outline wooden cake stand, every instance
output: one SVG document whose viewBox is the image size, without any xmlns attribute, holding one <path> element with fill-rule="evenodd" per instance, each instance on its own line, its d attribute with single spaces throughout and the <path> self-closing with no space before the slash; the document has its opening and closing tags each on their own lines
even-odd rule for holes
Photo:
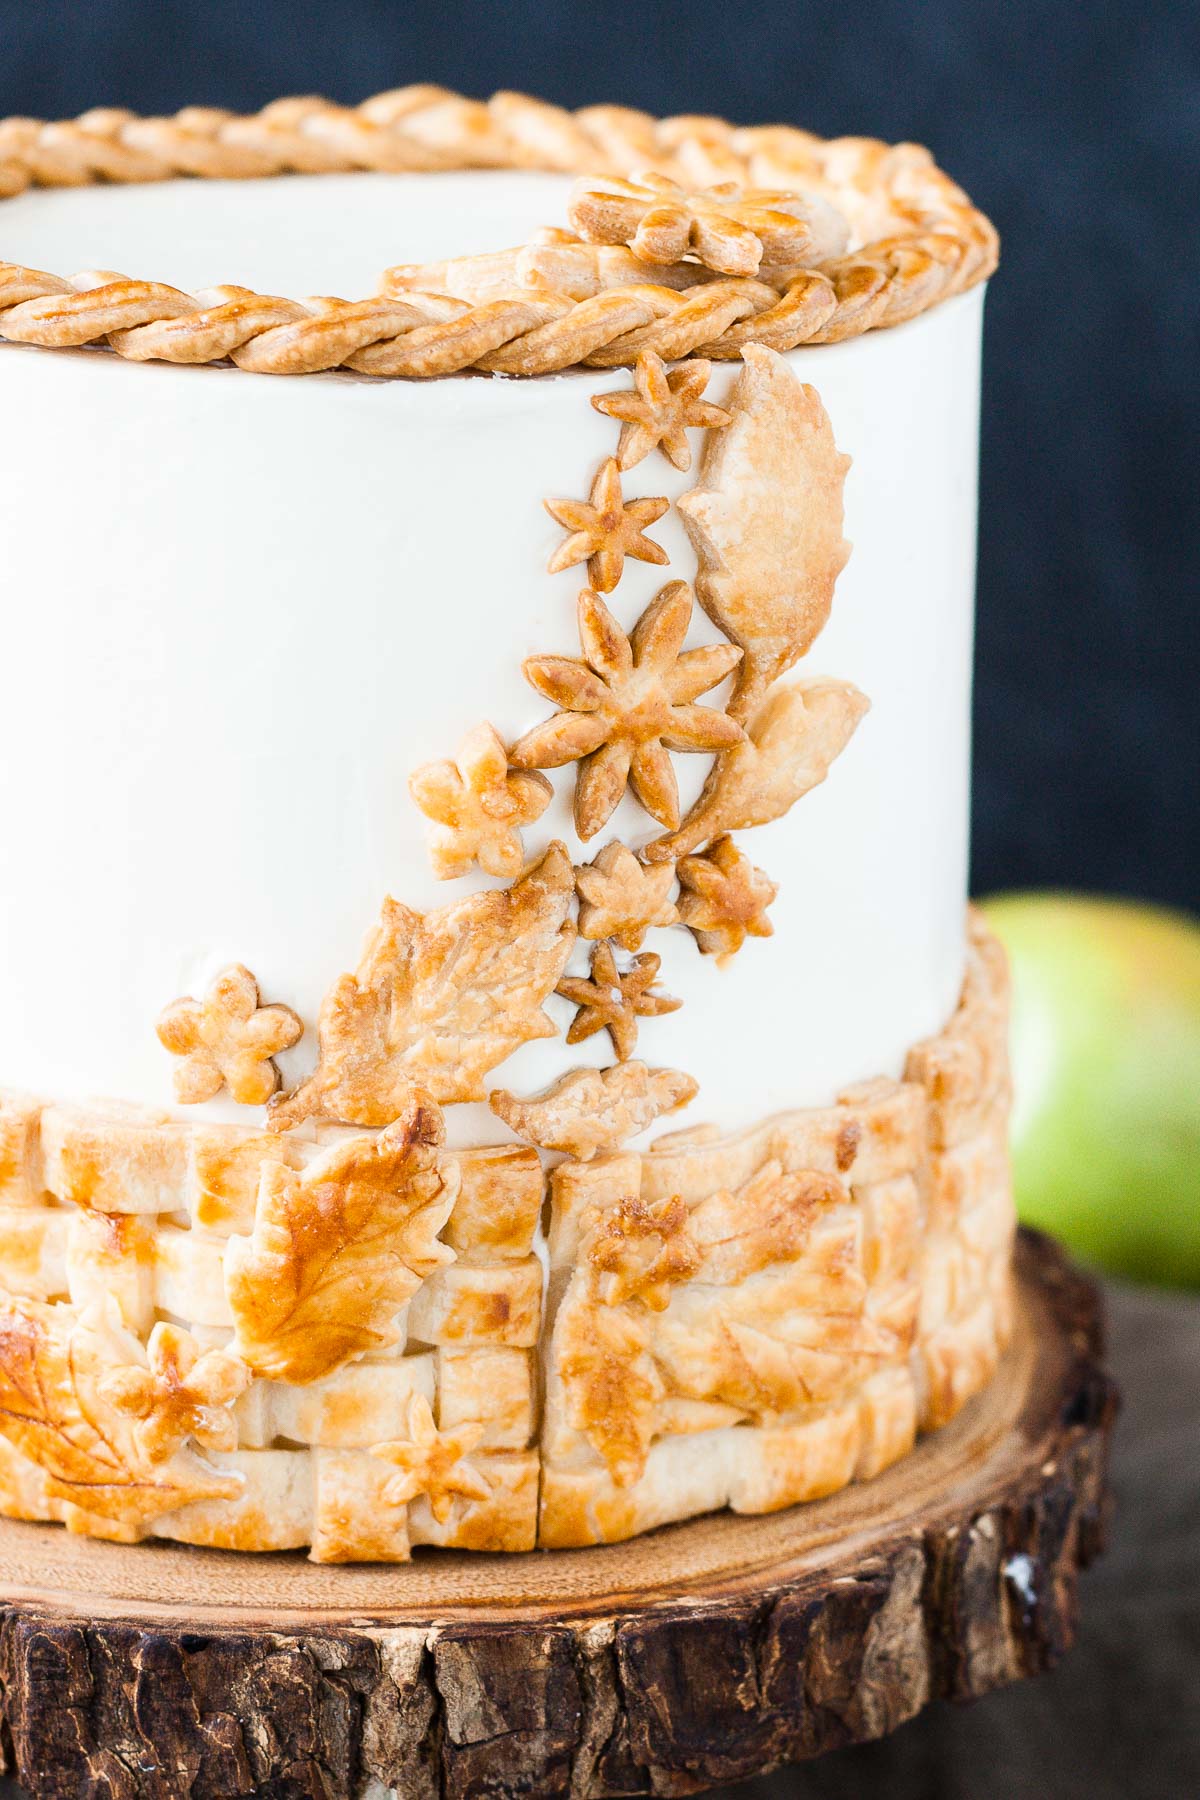
<svg viewBox="0 0 1200 1800">
<path fill-rule="evenodd" d="M 0 1521 L 0 1703 L 17 1777 L 38 1795 L 64 1800 L 227 1800 L 257 1794 L 277 1800 L 404 1796 L 687 1794 L 890 1731 L 936 1697 L 969 1698 L 1052 1665 L 1074 1637 L 1077 1572 L 1102 1549 L 1107 1511 L 1106 1460 L 1117 1392 L 1102 1368 L 1098 1294 L 1048 1239 L 1023 1232 L 1018 1252 L 1020 1299 L 1016 1339 L 992 1385 L 952 1423 L 875 1481 L 771 1517 L 706 1516 L 621 1545 L 512 1557 L 421 1551 L 409 1566 L 316 1566 L 294 1555 L 251 1556 L 159 1545 L 119 1546 L 72 1537 L 60 1528 Z"/>
</svg>

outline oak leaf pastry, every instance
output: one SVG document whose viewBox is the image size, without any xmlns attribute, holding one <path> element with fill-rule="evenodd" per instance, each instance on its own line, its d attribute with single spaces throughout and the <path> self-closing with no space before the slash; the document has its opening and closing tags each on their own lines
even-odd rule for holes
<svg viewBox="0 0 1200 1800">
<path fill-rule="evenodd" d="M 741 652 L 729 644 L 683 650 L 692 615 L 692 594 L 686 583 L 674 582 L 663 588 L 627 636 L 598 594 L 585 588 L 578 600 L 578 625 L 584 659 L 545 655 L 527 659 L 523 669 L 530 684 L 563 709 L 555 717 L 531 729 L 512 746 L 509 757 L 517 768 L 557 768 L 578 760 L 574 802 L 575 825 L 581 839 L 588 840 L 608 821 L 629 786 L 644 809 L 668 828 L 679 824 L 678 789 L 669 751 L 701 752 L 728 748 L 741 739 L 742 728 L 722 711 L 694 704 L 698 697 L 723 681 L 738 664 Z"/>
<path fill-rule="evenodd" d="M 770 688 L 747 720 L 744 739 L 717 758 L 701 793 L 678 830 L 647 845 L 642 853 L 649 863 L 678 858 L 721 835 L 766 824 L 786 815 L 794 804 L 822 782 L 869 710 L 870 700 L 849 682 L 821 679 Z"/>
<path fill-rule="evenodd" d="M 686 434 L 688 428 L 719 429 L 730 422 L 731 415 L 722 408 L 701 399 L 712 373 L 712 364 L 702 359 L 690 359 L 669 372 L 654 351 L 643 351 L 635 367 L 633 388 L 617 390 L 593 397 L 594 409 L 623 423 L 616 458 L 622 472 L 634 467 L 657 447 L 675 468 L 686 471 L 692 466 L 692 452 Z"/>
<path fill-rule="evenodd" d="M 839 1179 L 810 1171 L 787 1173 L 778 1162 L 767 1162 L 739 1189 L 718 1191 L 691 1207 L 681 1198 L 599 1200 L 584 1214 L 579 1258 L 557 1317 L 550 1384 L 574 1431 L 586 1438 L 617 1488 L 633 1487 L 645 1473 L 652 1445 L 669 1423 L 683 1435 L 740 1422 L 768 1425 L 806 1406 L 828 1404 L 880 1359 L 905 1356 L 916 1325 L 911 1308 L 887 1328 L 867 1314 L 867 1287 L 853 1261 L 854 1222 L 845 1211 L 846 1191 Z"/>
<path fill-rule="evenodd" d="M 260 1006 L 258 982 L 244 965 L 234 964 L 217 976 L 202 1002 L 186 996 L 171 1003 L 160 1016 L 156 1028 L 161 1043 L 178 1059 L 173 1076 L 176 1099 L 187 1105 L 212 1099 L 225 1086 L 238 1104 L 261 1105 L 276 1092 L 281 1079 L 272 1057 L 296 1044 L 303 1034 L 303 1023 L 290 1008 L 280 1005 Z"/>
<path fill-rule="evenodd" d="M 333 1145 L 301 1171 L 273 1163 L 263 1169 L 251 1236 L 231 1238 L 224 1259 L 224 1282 L 234 1327 L 233 1350 L 257 1374 L 295 1383 L 313 1382 L 365 1353 L 381 1351 L 400 1339 L 399 1313 L 428 1277 L 453 1260 L 453 1252 L 439 1240 L 459 1187 L 458 1169 L 443 1156 L 444 1128 L 439 1109 L 428 1094 L 412 1088 L 398 1118 L 376 1137 L 354 1134 Z"/>
<path fill-rule="evenodd" d="M 410 776 L 409 789 L 420 810 L 436 823 L 430 838 L 430 857 L 438 879 L 452 879 L 467 874 L 476 863 L 486 874 L 511 880 L 518 875 L 525 861 L 521 829 L 539 820 L 553 796 L 549 780 L 535 772 L 511 770 L 505 748 L 493 727 L 484 723 L 469 734 L 460 747 L 455 760 L 425 764 Z"/>
<path fill-rule="evenodd" d="M 355 974 L 341 977 L 323 1003 L 318 1024 L 320 1059 L 315 1073 L 291 1095 L 273 1102 L 269 1122 L 274 1130 L 288 1129 L 316 1114 L 355 1125 L 384 1126 L 399 1117 L 417 1083 L 441 1104 L 483 1097 L 483 1077 L 522 1043 L 556 1033 L 542 1006 L 562 974 L 576 935 L 570 916 L 575 874 L 563 845 L 556 843 L 511 888 L 476 893 L 424 916 L 389 897 Z"/>
<path fill-rule="evenodd" d="M 115 1301 L 102 1301 L 80 1311 L 69 1305 L 49 1305 L 11 1297 L 0 1303 L 0 1435 L 41 1469 L 46 1496 L 69 1507 L 68 1518 L 87 1531 L 100 1519 L 113 1527 L 132 1527 L 197 1500 L 236 1497 L 239 1479 L 213 1467 L 181 1441 L 172 1427 L 146 1432 L 140 1410 L 123 1404 L 130 1390 L 119 1382 L 113 1399 L 113 1379 L 148 1369 L 146 1349 L 123 1324 Z M 210 1434 L 223 1435 L 212 1417 L 206 1419 Z"/>
<path fill-rule="evenodd" d="M 606 459 L 595 479 L 587 502 L 563 498 L 546 499 L 543 506 L 569 533 L 552 554 L 547 567 L 554 574 L 586 560 L 590 583 L 600 593 L 610 593 L 620 582 L 626 556 L 660 566 L 669 560 L 662 547 L 644 535 L 645 528 L 661 518 L 670 503 L 664 498 L 646 498 L 624 501 L 617 458 Z"/>
<path fill-rule="evenodd" d="M 697 486 L 679 500 L 678 509 L 701 562 L 695 591 L 710 619 L 745 651 L 730 712 L 744 721 L 772 682 L 810 649 L 829 617 L 836 582 L 851 551 L 842 534 L 842 491 L 850 459 L 837 449 L 830 420 L 815 389 L 799 382 L 778 353 L 749 345 L 729 403 L 733 423 L 708 438 Z"/>
<path fill-rule="evenodd" d="M 592 951 L 589 977 L 563 977 L 555 991 L 578 1008 L 567 1034 L 567 1044 L 581 1043 L 601 1030 L 607 1030 L 619 1060 L 627 1061 L 636 1050 L 639 1018 L 660 1016 L 675 1011 L 684 1003 L 679 999 L 655 990 L 662 958 L 649 952 L 638 955 L 627 969 L 619 968 L 610 945 L 601 941 Z"/>
<path fill-rule="evenodd" d="M 514 1132 L 543 1148 L 564 1151 L 584 1162 L 638 1134 L 663 1115 L 687 1105 L 697 1092 L 697 1083 L 683 1071 L 650 1068 L 640 1061 L 627 1061 L 605 1070 L 579 1069 L 566 1074 L 541 1094 L 524 1099 L 498 1088 L 488 1097 L 492 1109 Z"/>
</svg>

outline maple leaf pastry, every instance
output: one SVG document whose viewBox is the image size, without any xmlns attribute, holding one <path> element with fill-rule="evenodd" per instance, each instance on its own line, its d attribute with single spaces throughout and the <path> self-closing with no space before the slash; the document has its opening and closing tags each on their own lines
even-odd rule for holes
<svg viewBox="0 0 1200 1800">
<path fill-rule="evenodd" d="M 988 1383 L 1012 1330 L 1004 957 L 965 899 L 979 325 L 996 234 L 922 149 L 590 107 L 574 114 L 511 94 L 480 102 L 422 87 L 339 113 L 307 101 L 302 132 L 272 108 L 250 121 L 198 110 L 154 123 L 154 156 L 128 113 L 0 129 L 0 391 L 6 593 L 5 644 L 12 670 L 0 716 L 6 828 L 0 835 L 0 1513 L 127 1542 L 162 1537 L 239 1552 L 304 1549 L 319 1562 L 405 1561 L 417 1544 L 496 1552 L 601 1544 L 714 1509 L 768 1512 L 874 1477 Z M 75 273 L 99 241 L 121 273 Z"/>
</svg>

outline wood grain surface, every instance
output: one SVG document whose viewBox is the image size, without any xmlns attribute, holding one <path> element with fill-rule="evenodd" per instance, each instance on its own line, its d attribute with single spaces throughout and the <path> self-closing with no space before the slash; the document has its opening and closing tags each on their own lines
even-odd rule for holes
<svg viewBox="0 0 1200 1800">
<path fill-rule="evenodd" d="M 1104 1288 L 1109 1363 L 1122 1389 L 1123 1405 L 1113 1442 L 1112 1481 L 1115 1508 L 1109 1547 L 1082 1579 L 1079 1640 L 1058 1667 L 1041 1678 L 1004 1689 L 964 1708 L 935 1702 L 896 1734 L 720 1791 L 720 1800 L 1184 1800 L 1200 1793 L 1200 1372 L 1200 1296 L 1158 1291 L 1110 1281 Z"/>
<path fill-rule="evenodd" d="M 425 1553 L 406 1568 L 321 1568 L 291 1556 L 244 1557 L 172 1546 L 119 1546 L 74 1539 L 55 1527 L 0 1525 L 0 1690 L 16 1773 L 40 1795 L 206 1800 L 253 1794 L 331 1800 L 394 1788 L 407 1797 L 509 1793 L 594 1795 L 690 1793 L 891 1731 L 935 1697 L 970 1698 L 1054 1664 L 1075 1633 L 1076 1574 L 1101 1548 L 1106 1516 L 1106 1449 L 1116 1398 L 1100 1363 L 1095 1292 L 1046 1240 L 1026 1235 L 1020 1247 L 1021 1300 L 1016 1341 L 993 1385 L 952 1424 L 874 1482 L 767 1519 L 712 1515 L 619 1546 L 511 1558 Z"/>
</svg>

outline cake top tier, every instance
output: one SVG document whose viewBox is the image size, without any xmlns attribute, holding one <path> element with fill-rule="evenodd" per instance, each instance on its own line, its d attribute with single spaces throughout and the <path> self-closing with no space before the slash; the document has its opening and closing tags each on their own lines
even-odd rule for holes
<svg viewBox="0 0 1200 1800">
<path fill-rule="evenodd" d="M 18 118 L 0 121 L 0 199 L 44 188 L 161 182 L 184 176 L 230 182 L 279 175 L 374 171 L 435 176 L 457 171 L 524 171 L 576 176 L 561 211 L 512 247 L 453 239 L 460 222 L 461 188 L 431 182 L 435 210 L 445 208 L 436 260 L 388 267 L 368 299 L 290 299 L 241 283 L 193 290 L 103 268 L 65 276 L 0 260 L 0 339 L 52 348 L 106 345 L 128 359 L 232 364 L 257 373 L 294 374 L 344 368 L 361 375 L 428 378 L 470 371 L 532 377 L 578 366 L 629 366 L 641 352 L 737 360 L 748 343 L 780 350 L 832 342 L 903 321 L 988 277 L 996 263 L 994 228 L 920 146 L 857 138 L 826 140 L 787 126 L 740 128 L 710 117 L 655 118 L 623 107 L 595 106 L 572 112 L 508 92 L 483 102 L 420 85 L 383 94 L 350 109 L 317 99 L 284 99 L 247 118 L 200 107 L 155 120 L 107 108 L 58 124 Z"/>
</svg>

